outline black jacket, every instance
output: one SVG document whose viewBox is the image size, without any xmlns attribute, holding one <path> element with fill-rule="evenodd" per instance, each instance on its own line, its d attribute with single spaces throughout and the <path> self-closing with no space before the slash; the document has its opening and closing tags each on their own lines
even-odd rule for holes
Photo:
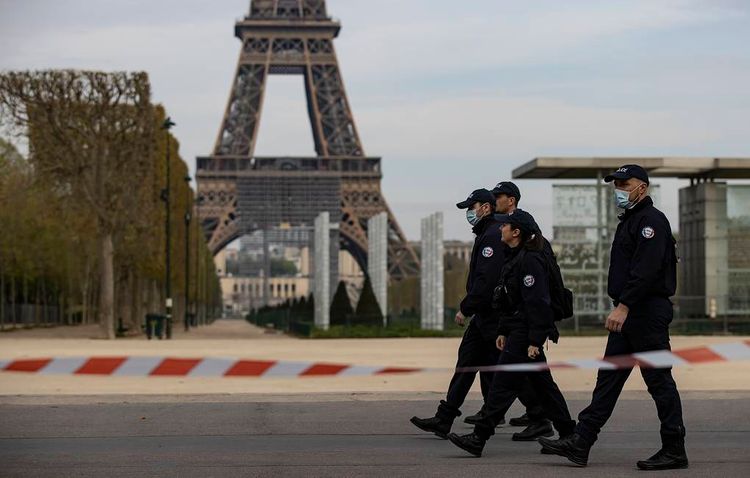
<svg viewBox="0 0 750 478">
<path fill-rule="evenodd" d="M 645 299 L 656 297 L 668 298 L 675 294 L 676 286 L 676 259 L 675 243 L 669 221 L 662 212 L 655 208 L 651 197 L 646 197 L 632 208 L 620 215 L 620 222 L 616 230 L 611 250 L 608 283 L 608 293 L 616 305 L 620 303 L 632 307 Z"/>
<path fill-rule="evenodd" d="M 487 316 L 492 315 L 492 299 L 494 289 L 499 279 L 501 269 L 504 263 L 507 246 L 501 241 L 500 224 L 491 217 L 487 216 L 481 219 L 479 223 L 473 227 L 473 231 L 476 236 L 472 251 L 466 287 L 466 295 L 460 304 L 460 311 L 467 317 L 477 314 L 481 316 Z"/>
<path fill-rule="evenodd" d="M 512 332 L 521 330 L 526 332 L 530 344 L 541 347 L 549 336 L 555 342 L 559 334 L 554 323 L 554 317 L 551 305 L 549 281 L 549 267 L 542 251 L 529 251 L 520 246 L 509 250 L 506 267 L 502 273 L 501 283 L 507 298 L 505 304 L 501 305 L 498 333 L 507 336 Z"/>
</svg>

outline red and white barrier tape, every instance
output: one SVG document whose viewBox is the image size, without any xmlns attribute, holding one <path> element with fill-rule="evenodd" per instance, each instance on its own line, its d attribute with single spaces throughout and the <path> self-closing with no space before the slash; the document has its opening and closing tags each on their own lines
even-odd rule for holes
<svg viewBox="0 0 750 478">
<path fill-rule="evenodd" d="M 243 360 L 227 358 L 181 358 L 147 357 L 62 357 L 56 358 L 0 360 L 0 371 L 37 373 L 43 375 L 73 374 L 78 375 L 154 376 L 230 377 L 234 376 L 255 377 L 351 376 L 407 373 L 427 370 L 418 368 L 363 366 L 310 362 L 251 360 Z"/>
<path fill-rule="evenodd" d="M 616 369 L 631 368 L 637 365 L 642 368 L 663 368 L 714 362 L 745 360 L 750 359 L 750 341 L 716 344 L 708 346 L 669 351 L 665 350 L 642 352 L 631 354 L 605 357 L 599 360 L 585 359 L 577 359 L 545 363 L 527 363 L 509 364 L 475 367 L 467 367 L 457 368 L 456 371 L 461 372 L 492 371 L 538 371 L 557 368 L 562 369 Z"/>
<path fill-rule="evenodd" d="M 53 358 L 0 360 L 0 371 L 36 373 L 43 375 L 73 374 L 78 375 L 149 376 L 230 377 L 234 376 L 257 377 L 353 376 L 359 376 L 452 370 L 441 368 L 418 368 L 351 365 L 330 363 L 257 360 L 244 360 L 228 358 L 108 357 L 61 357 Z M 671 351 L 664 350 L 609 357 L 600 360 L 578 359 L 546 363 L 527 363 L 458 368 L 457 372 L 496 371 L 536 371 L 556 368 L 573 369 L 607 369 L 630 368 L 637 365 L 643 368 L 671 367 L 712 362 L 746 360 L 750 359 L 750 341 L 734 343 L 728 343 Z"/>
</svg>

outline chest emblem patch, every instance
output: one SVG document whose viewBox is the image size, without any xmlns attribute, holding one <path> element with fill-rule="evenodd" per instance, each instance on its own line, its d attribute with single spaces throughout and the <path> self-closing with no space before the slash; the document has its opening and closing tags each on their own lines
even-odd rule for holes
<svg viewBox="0 0 750 478">
<path fill-rule="evenodd" d="M 534 285 L 535 281 L 535 279 L 533 275 L 527 275 L 523 278 L 523 282 L 526 287 L 531 287 Z"/>
<path fill-rule="evenodd" d="M 483 248 L 482 253 L 482 254 L 485 258 L 489 258 L 493 256 L 494 252 L 493 248 L 488 246 L 488 247 Z"/>
<path fill-rule="evenodd" d="M 644 238 L 649 239 L 653 238 L 655 234 L 655 232 L 653 228 L 649 226 L 647 226 L 642 229 L 641 233 Z"/>
</svg>

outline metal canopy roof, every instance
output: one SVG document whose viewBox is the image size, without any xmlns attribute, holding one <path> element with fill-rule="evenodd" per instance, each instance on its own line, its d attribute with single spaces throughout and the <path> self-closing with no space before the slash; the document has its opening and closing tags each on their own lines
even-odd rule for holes
<svg viewBox="0 0 750 478">
<path fill-rule="evenodd" d="M 599 173 L 607 173 L 615 170 L 624 164 L 637 164 L 645 168 L 651 177 L 703 178 L 750 179 L 750 158 L 671 157 L 538 157 L 514 169 L 511 176 L 515 179 L 577 179 L 596 178 Z"/>
</svg>

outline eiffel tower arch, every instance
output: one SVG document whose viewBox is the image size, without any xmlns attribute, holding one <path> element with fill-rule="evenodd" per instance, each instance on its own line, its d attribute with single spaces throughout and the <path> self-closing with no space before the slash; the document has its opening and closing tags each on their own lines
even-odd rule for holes
<svg viewBox="0 0 750 478">
<path fill-rule="evenodd" d="M 235 24 L 235 34 L 243 43 L 221 126 L 211 156 L 197 157 L 198 214 L 210 247 L 214 255 L 238 237 L 255 231 L 290 226 L 310 227 L 317 213 L 328 210 L 332 218 L 340 217 L 337 247 L 349 251 L 363 271 L 367 271 L 367 219 L 385 210 L 389 218 L 388 266 L 391 277 L 397 279 L 418 274 L 419 262 L 383 197 L 380 186 L 382 176 L 380 158 L 365 155 L 347 98 L 333 43 L 342 26 L 327 15 L 325 0 L 252 0 L 249 15 Z M 267 77 L 273 74 L 296 74 L 303 75 L 316 157 L 255 157 L 254 152 Z"/>
</svg>

